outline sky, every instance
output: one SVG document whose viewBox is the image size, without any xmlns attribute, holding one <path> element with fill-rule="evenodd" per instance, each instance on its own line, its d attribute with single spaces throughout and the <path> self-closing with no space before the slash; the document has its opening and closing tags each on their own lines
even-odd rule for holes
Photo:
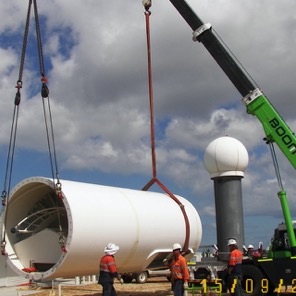
<svg viewBox="0 0 296 296">
<path fill-rule="evenodd" d="M 39 17 L 46 73 L 49 90 L 59 174 L 62 179 L 66 179 L 140 190 L 152 178 L 149 101 L 147 69 L 147 54 L 144 9 L 140 0 L 75 0 L 38 1 Z M 204 153 L 207 146 L 215 139 L 227 135 L 241 141 L 248 151 L 249 161 L 242 184 L 245 231 L 245 244 L 257 245 L 261 240 L 267 247 L 276 225 L 284 220 L 277 194 L 279 190 L 269 149 L 263 141 L 264 133 L 260 122 L 254 117 L 247 114 L 240 94 L 201 43 L 192 41 L 192 30 L 169 1 L 154 1 L 151 10 L 151 38 L 157 177 L 169 190 L 188 199 L 197 209 L 203 225 L 202 245 L 216 243 L 216 226 L 213 182 L 204 166 Z M 295 109 L 296 27 L 296 2 L 292 0 L 216 0 L 208 1 L 187 0 L 189 4 L 203 22 L 212 24 L 214 29 L 266 95 L 293 131 L 296 127 Z M 32 16 L 23 77 L 23 84 L 12 176 L 12 187 L 25 178 L 36 176 L 51 176 L 40 90 L 41 86 L 36 41 L 34 20 Z M 28 1 L 14 0 L 2 1 L 0 15 L 0 182 L 4 181 L 11 125 Z M 293 183 L 295 172 L 288 160 L 276 149 L 282 177 L 292 215 L 296 219 L 296 191 Z M 150 190 L 160 190 L 154 187 Z"/>
</svg>

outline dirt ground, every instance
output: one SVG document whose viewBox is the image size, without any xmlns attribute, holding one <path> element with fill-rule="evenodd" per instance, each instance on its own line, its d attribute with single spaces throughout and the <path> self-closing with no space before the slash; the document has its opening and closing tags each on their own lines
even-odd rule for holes
<svg viewBox="0 0 296 296">
<path fill-rule="evenodd" d="M 143 284 L 139 284 L 134 282 L 127 284 L 121 284 L 117 282 L 114 285 L 118 295 L 119 296 L 171 296 L 173 295 L 170 290 L 170 283 L 164 278 L 158 277 L 160 278 L 150 278 L 147 283 Z M 74 295 L 79 296 L 88 296 L 92 295 L 95 296 L 102 295 L 102 287 L 97 284 L 87 284 L 89 285 L 69 286 L 62 286 L 60 295 L 66 296 L 70 296 Z M 37 294 L 29 294 L 32 296 L 58 296 L 59 292 L 58 287 L 50 288 L 35 288 Z M 31 288 L 26 288 L 24 287 L 19 290 L 31 290 Z"/>
<path fill-rule="evenodd" d="M 135 282 L 130 283 L 121 285 L 120 283 L 116 282 L 114 286 L 117 292 L 118 296 L 173 296 L 170 284 L 165 277 L 155 277 L 148 279 L 147 283 L 143 284 L 139 284 Z M 71 286 L 61 286 L 60 295 L 58 287 L 50 288 L 44 288 L 36 287 L 38 288 L 23 287 L 18 290 L 29 290 L 33 291 L 36 290 L 36 293 L 30 294 L 32 296 L 73 296 L 71 295 L 80 296 L 102 296 L 102 287 L 97 284 L 85 284 L 87 285 Z M 282 293 L 277 295 L 294 295 L 289 288 L 286 293 Z M 221 295 L 212 291 L 205 294 L 211 296 Z M 198 296 L 203 294 L 195 293 L 194 296 Z M 190 296 L 193 294 L 188 292 L 188 296 Z M 223 293 L 223 295 L 230 295 L 227 293 Z"/>
</svg>

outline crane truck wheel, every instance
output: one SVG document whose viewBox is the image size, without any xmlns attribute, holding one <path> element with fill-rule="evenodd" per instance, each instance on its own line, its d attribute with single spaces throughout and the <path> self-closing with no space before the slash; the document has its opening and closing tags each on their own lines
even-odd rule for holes
<svg viewBox="0 0 296 296">
<path fill-rule="evenodd" d="M 262 273 L 256 266 L 252 265 L 242 265 L 242 272 L 243 276 L 242 283 L 243 295 L 246 296 L 262 296 L 261 285 L 263 278 L 264 280 L 264 276 Z M 264 294 L 267 295 L 269 294 Z"/>
</svg>

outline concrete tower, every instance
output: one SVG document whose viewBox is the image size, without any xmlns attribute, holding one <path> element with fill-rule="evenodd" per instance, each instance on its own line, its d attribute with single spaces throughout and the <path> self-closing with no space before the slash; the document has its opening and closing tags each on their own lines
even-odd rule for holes
<svg viewBox="0 0 296 296">
<path fill-rule="evenodd" d="M 209 173 L 214 183 L 216 218 L 217 236 L 217 243 L 220 254 L 228 252 L 227 239 L 234 238 L 238 241 L 238 246 L 241 250 L 244 243 L 244 231 L 243 212 L 242 197 L 241 180 L 244 176 L 244 171 L 248 164 L 248 152 L 242 143 L 231 137 L 220 137 L 210 143 L 206 149 L 204 157 L 204 164 Z M 220 259 L 224 260 L 223 255 Z"/>
</svg>

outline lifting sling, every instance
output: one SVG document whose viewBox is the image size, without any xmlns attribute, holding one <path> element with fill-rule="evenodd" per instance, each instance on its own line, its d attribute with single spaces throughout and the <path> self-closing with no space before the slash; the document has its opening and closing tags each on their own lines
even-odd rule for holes
<svg viewBox="0 0 296 296">
<path fill-rule="evenodd" d="M 51 109 L 49 99 L 49 90 L 47 86 L 48 79 L 45 74 L 45 70 L 42 47 L 37 4 L 37 0 L 29 0 L 22 47 L 18 78 L 16 86 L 17 91 L 15 96 L 13 116 L 11 128 L 9 145 L 8 149 L 3 191 L 1 196 L 3 209 L 5 209 L 3 221 L 5 226 L 7 221 L 8 209 L 6 206 L 8 202 L 10 193 L 13 170 L 14 155 L 16 143 L 19 111 L 21 100 L 21 91 L 23 83 L 23 73 L 28 39 L 30 22 L 32 2 L 34 7 L 34 12 L 37 44 L 39 61 L 41 86 L 41 95 L 42 99 L 47 141 L 52 177 L 55 184 L 55 190 L 57 197 L 62 198 L 62 192 L 58 169 L 57 160 L 54 137 Z M 5 248 L 6 244 L 6 230 L 3 229 L 1 245 L 1 251 L 2 255 L 6 254 Z"/>
<path fill-rule="evenodd" d="M 143 0 L 142 2 L 145 9 L 145 18 L 146 28 L 147 44 L 148 66 L 148 77 L 149 91 L 150 113 L 151 140 L 152 165 L 152 179 L 141 189 L 146 191 L 155 183 L 176 202 L 179 206 L 183 215 L 185 223 L 185 239 L 183 247 L 183 252 L 188 253 L 189 252 L 188 248 L 189 244 L 190 234 L 190 226 L 187 214 L 184 206 L 178 198 L 157 178 L 156 161 L 155 143 L 154 120 L 153 95 L 152 70 L 151 50 L 150 33 L 150 16 L 151 14 L 150 9 L 152 5 L 152 1 L 148 0 Z"/>
</svg>

